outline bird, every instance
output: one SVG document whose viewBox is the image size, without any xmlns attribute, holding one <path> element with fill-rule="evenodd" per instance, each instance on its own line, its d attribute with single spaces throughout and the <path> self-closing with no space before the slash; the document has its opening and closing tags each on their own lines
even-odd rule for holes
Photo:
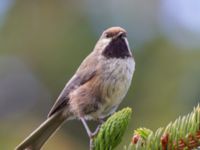
<svg viewBox="0 0 200 150">
<path fill-rule="evenodd" d="M 74 119 L 79 119 L 82 123 L 86 130 L 89 137 L 92 138 L 96 133 L 91 131 L 87 123 L 87 120 L 93 120 L 101 122 L 105 118 L 114 113 L 126 95 L 130 87 L 135 69 L 135 61 L 131 50 L 129 44 L 127 37 L 127 33 L 125 29 L 121 27 L 117 26 L 108 28 L 102 33 L 94 48 L 90 54 L 85 58 L 78 68 L 75 73 L 72 77 L 67 83 L 55 102 L 48 115 L 46 120 L 36 129 L 23 141 L 16 148 L 16 150 L 36 150 L 40 149 L 45 143 L 60 127 L 64 122 Z"/>
</svg>

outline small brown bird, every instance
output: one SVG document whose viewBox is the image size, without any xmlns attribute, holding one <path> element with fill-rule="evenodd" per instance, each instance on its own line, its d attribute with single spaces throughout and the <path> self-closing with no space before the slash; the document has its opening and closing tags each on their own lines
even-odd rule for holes
<svg viewBox="0 0 200 150">
<path fill-rule="evenodd" d="M 127 33 L 123 28 L 119 27 L 111 27 L 103 32 L 94 49 L 85 59 L 69 82 L 68 82 L 59 96 L 57 100 L 50 111 L 46 120 L 18 146 L 17 146 L 16 150 L 39 150 L 42 146 L 47 140 L 61 125 L 64 121 L 72 119 L 80 119 L 82 122 L 90 138 L 92 138 L 93 134 L 90 130 L 85 120 L 93 119 L 91 120 L 100 120 L 114 113 L 125 96 L 130 86 L 132 78 L 135 68 L 135 64 L 129 45 L 127 38 Z"/>
</svg>

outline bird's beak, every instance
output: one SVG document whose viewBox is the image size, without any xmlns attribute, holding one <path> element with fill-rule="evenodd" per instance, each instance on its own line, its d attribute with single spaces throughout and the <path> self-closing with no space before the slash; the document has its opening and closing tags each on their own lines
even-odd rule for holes
<svg viewBox="0 0 200 150">
<path fill-rule="evenodd" d="M 126 35 L 126 33 L 122 32 L 120 32 L 113 38 L 116 39 L 120 37 L 125 37 Z"/>
</svg>

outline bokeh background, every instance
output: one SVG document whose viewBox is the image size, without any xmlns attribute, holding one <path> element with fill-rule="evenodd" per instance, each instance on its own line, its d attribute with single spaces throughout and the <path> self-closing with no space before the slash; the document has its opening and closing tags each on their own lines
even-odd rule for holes
<svg viewBox="0 0 200 150">
<path fill-rule="evenodd" d="M 122 143 L 117 149 L 122 150 L 123 145 L 129 143 L 132 135 L 132 131 L 138 127 L 146 127 L 154 130 L 159 127 L 163 126 L 172 121 L 180 115 L 188 114 L 200 99 L 200 0 L 194 0 L 100 0 L 33 0 L 0 0 L 0 150 L 11 150 L 45 119 L 48 112 L 57 97 L 67 81 L 68 81 L 84 58 L 90 53 L 103 30 L 111 26 L 123 26 L 128 32 L 129 43 L 132 48 L 136 62 L 136 70 L 131 88 L 128 94 L 119 108 L 129 106 L 133 108 L 133 117 Z M 45 146 L 43 150 L 88 150 L 88 139 L 85 130 L 79 121 L 70 121 L 65 124 Z M 94 127 L 94 123 L 89 124 Z"/>
</svg>

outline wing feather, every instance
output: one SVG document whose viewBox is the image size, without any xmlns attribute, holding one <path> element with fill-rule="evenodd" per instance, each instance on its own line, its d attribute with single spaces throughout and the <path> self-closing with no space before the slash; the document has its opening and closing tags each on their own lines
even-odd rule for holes
<svg viewBox="0 0 200 150">
<path fill-rule="evenodd" d="M 76 73 L 75 74 L 68 83 L 67 83 L 57 99 L 55 103 L 51 109 L 48 115 L 48 117 L 49 117 L 56 112 L 61 110 L 67 106 L 68 105 L 69 97 L 69 93 L 78 88 L 82 85 L 86 83 L 94 77 L 96 73 L 96 66 L 97 62 L 96 60 L 92 61 L 92 59 L 89 59 L 93 56 L 89 55 L 83 62 L 80 66 Z"/>
</svg>

